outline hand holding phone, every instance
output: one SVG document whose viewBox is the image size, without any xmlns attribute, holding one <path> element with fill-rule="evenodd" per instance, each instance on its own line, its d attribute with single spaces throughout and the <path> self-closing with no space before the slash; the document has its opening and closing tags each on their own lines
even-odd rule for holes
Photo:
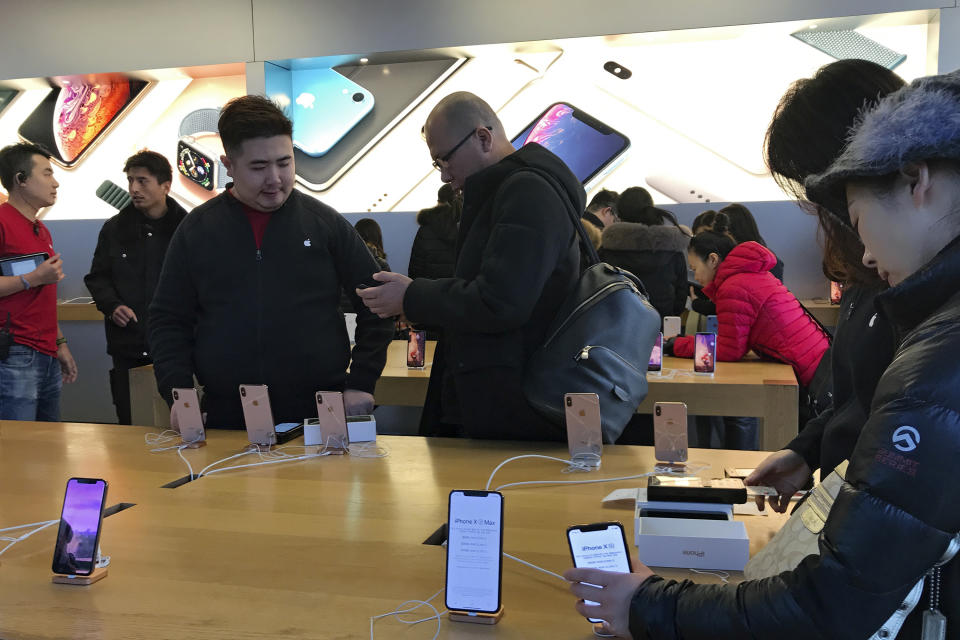
<svg viewBox="0 0 960 640">
<path fill-rule="evenodd" d="M 63 262 L 59 253 L 57 253 L 47 258 L 34 269 L 32 276 L 29 278 L 32 282 L 31 286 L 53 284 L 58 282 L 64 277 L 63 268 Z"/>
<path fill-rule="evenodd" d="M 632 571 L 623 525 L 618 522 L 604 522 L 587 525 L 575 525 L 567 529 L 568 542 L 574 565 L 578 568 L 589 568 L 628 574 Z M 588 607 L 601 604 L 594 601 L 587 600 L 583 603 Z M 588 617 L 591 623 L 604 623 L 603 619 Z M 596 587 L 601 586 L 584 582 L 587 586 Z"/>
<path fill-rule="evenodd" d="M 103 514 L 107 490 L 107 482 L 101 479 L 81 478 L 71 478 L 67 483 L 52 566 L 52 570 L 55 574 L 86 576 L 92 574 L 95 568 L 100 537 Z"/>
</svg>

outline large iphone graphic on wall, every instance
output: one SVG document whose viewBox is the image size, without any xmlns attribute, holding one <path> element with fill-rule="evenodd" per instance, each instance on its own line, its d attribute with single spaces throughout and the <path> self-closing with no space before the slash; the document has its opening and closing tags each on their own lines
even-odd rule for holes
<svg viewBox="0 0 960 640">
<path fill-rule="evenodd" d="M 137 99 L 148 85 L 145 81 L 112 79 L 108 81 L 77 81 L 63 80 L 64 87 L 52 89 L 37 107 L 19 127 L 19 136 L 26 141 L 43 145 L 51 152 L 53 161 L 65 168 L 74 167 L 83 157 Z"/>
</svg>

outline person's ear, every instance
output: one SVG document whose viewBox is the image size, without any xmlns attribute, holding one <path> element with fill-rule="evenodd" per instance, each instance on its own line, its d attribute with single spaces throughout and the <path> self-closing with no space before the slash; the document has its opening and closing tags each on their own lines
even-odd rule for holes
<svg viewBox="0 0 960 640">
<path fill-rule="evenodd" d="M 712 269 L 716 269 L 720 262 L 720 258 L 719 254 L 715 253 L 711 253 L 708 257 L 708 264 Z"/>
<path fill-rule="evenodd" d="M 481 149 L 485 152 L 491 151 L 493 147 L 493 136 L 491 131 L 485 127 L 480 127 L 477 132 L 477 136 L 481 146 Z"/>
<path fill-rule="evenodd" d="M 919 208 L 929 203 L 931 196 L 932 181 L 930 167 L 928 163 L 924 161 L 910 163 L 901 168 L 900 173 L 905 180 L 909 188 L 911 198 L 915 207 Z"/>
<path fill-rule="evenodd" d="M 234 177 L 232 173 L 232 162 L 228 156 L 225 154 L 220 156 L 220 160 L 223 165 L 227 170 L 229 176 Z"/>
</svg>

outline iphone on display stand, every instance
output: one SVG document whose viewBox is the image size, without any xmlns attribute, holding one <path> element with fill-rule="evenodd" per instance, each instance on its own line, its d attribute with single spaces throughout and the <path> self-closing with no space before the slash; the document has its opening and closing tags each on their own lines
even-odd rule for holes
<svg viewBox="0 0 960 640">
<path fill-rule="evenodd" d="M 698 332 L 695 337 L 694 362 L 694 374 L 714 376 L 716 365 L 717 337 L 715 333 Z"/>
<path fill-rule="evenodd" d="M 675 337 L 679 336 L 681 332 L 681 318 L 678 316 L 664 316 L 663 321 L 663 337 L 668 340 Z"/>
<path fill-rule="evenodd" d="M 602 443 L 602 425 L 599 398 L 596 393 L 566 393 L 564 397 L 565 420 L 569 449 L 572 461 L 577 464 L 592 468 L 599 468 L 601 463 Z"/>
<path fill-rule="evenodd" d="M 316 403 L 318 415 L 319 435 L 319 443 L 305 437 L 305 445 L 322 445 L 328 450 L 341 452 L 346 450 L 349 444 L 349 439 L 342 392 L 320 391 L 316 393 Z"/>
<path fill-rule="evenodd" d="M 657 375 L 661 375 L 662 367 L 662 353 L 663 333 L 659 332 L 651 352 L 651 356 L 648 365 L 648 372 L 654 373 Z"/>
<path fill-rule="evenodd" d="M 501 493 L 488 491 L 454 490 L 449 493 L 445 583 L 445 606 L 450 611 L 452 620 L 495 624 L 502 614 L 501 598 L 503 547 L 503 497 Z"/>
<path fill-rule="evenodd" d="M 417 369 L 421 370 L 425 368 L 426 331 L 410 329 L 408 334 L 407 357 L 407 367 L 411 369 Z"/>
<path fill-rule="evenodd" d="M 190 388 L 174 388 L 172 391 L 173 405 L 171 409 L 171 427 L 179 432 L 183 443 L 192 449 L 205 444 L 205 433 L 198 395 L 196 389 Z"/>
<path fill-rule="evenodd" d="M 843 291 L 843 286 L 840 282 L 830 281 L 830 304 L 835 305 L 840 305 Z"/>
<path fill-rule="evenodd" d="M 624 529 L 620 522 L 603 522 L 594 524 L 570 526 L 567 530 L 567 538 L 574 566 L 578 568 L 591 568 L 629 574 L 632 570 Z M 603 624 L 603 619 L 588 617 L 588 621 L 595 624 Z M 600 603 L 585 600 L 587 606 L 595 606 Z"/>
<path fill-rule="evenodd" d="M 270 404 L 267 385 L 248 385 L 240 384 L 239 391 L 248 438 L 251 444 L 269 446 L 277 443 L 277 438 L 273 416 Z"/>
<path fill-rule="evenodd" d="M 140 99 L 148 85 L 145 81 L 123 79 L 118 77 L 96 81 L 64 80 L 62 87 L 53 88 L 20 126 L 18 132 L 21 138 L 27 142 L 40 144 L 50 151 L 52 161 L 64 168 L 72 168 L 78 164 L 89 150 L 106 135 L 127 110 Z"/>
<path fill-rule="evenodd" d="M 685 403 L 679 402 L 656 402 L 654 406 L 654 435 L 655 457 L 657 461 L 667 463 L 671 465 L 686 462 L 688 457 L 687 410 Z"/>
<path fill-rule="evenodd" d="M 67 483 L 52 565 L 53 573 L 62 576 L 91 576 L 97 568 L 102 523 L 107 491 L 107 481 L 100 479 L 73 477 Z"/>
</svg>

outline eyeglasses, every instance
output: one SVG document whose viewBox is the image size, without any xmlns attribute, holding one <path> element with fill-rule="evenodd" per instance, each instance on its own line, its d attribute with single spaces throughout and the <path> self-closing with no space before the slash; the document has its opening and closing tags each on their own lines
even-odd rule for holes
<svg viewBox="0 0 960 640">
<path fill-rule="evenodd" d="M 437 171 L 442 171 L 444 166 L 460 147 L 464 145 L 480 128 L 478 128 L 473 130 L 463 138 L 449 151 L 445 154 L 433 160 L 432 165 Z M 492 131 L 492 127 L 487 126 L 482 127 L 483 128 Z"/>
</svg>

